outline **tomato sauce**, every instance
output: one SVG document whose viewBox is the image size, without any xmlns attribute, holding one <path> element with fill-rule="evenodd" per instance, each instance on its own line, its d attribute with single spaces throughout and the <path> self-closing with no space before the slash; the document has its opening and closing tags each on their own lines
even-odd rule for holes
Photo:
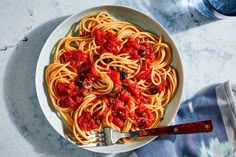
<svg viewBox="0 0 236 157">
<path fill-rule="evenodd" d="M 140 89 L 135 82 L 127 78 L 127 74 L 123 71 L 122 72 L 111 69 L 107 71 L 107 75 L 111 78 L 114 87 L 111 93 L 104 96 L 97 96 L 94 102 L 101 100 L 106 103 L 107 108 L 102 113 L 96 112 L 92 115 L 88 112 L 83 111 L 81 116 L 78 117 L 77 122 L 83 130 L 89 130 L 98 129 L 100 124 L 105 122 L 105 118 L 108 112 L 112 112 L 108 118 L 109 122 L 113 122 L 118 127 L 122 128 L 126 119 L 131 118 L 134 122 L 134 126 L 141 128 L 148 128 L 154 120 L 154 115 L 144 104 L 150 103 L 150 100 L 142 96 L 143 89 Z M 95 58 L 91 63 L 91 58 L 81 50 L 72 50 L 74 51 L 65 52 L 62 56 L 63 61 L 66 63 L 70 62 L 70 65 L 77 70 L 78 76 L 74 82 L 68 83 L 57 83 L 57 94 L 60 98 L 60 107 L 76 110 L 82 102 L 85 93 L 93 90 L 92 85 L 92 81 L 95 81 L 100 78 L 99 73 L 95 70 L 94 63 Z M 101 48 L 96 57 L 99 58 L 99 54 L 106 53 L 111 53 L 115 54 L 124 53 L 129 53 L 132 59 L 139 59 L 143 57 L 146 58 L 141 68 L 140 73 L 135 76 L 136 79 L 141 80 L 141 79 L 151 81 L 151 63 L 156 59 L 156 55 L 151 44 L 147 42 L 140 43 L 140 38 L 129 38 L 122 48 L 119 50 L 121 43 L 117 38 L 116 34 L 108 31 L 106 32 L 101 29 L 96 29 L 92 32 L 96 43 Z M 153 86 L 153 89 L 149 91 L 149 94 L 155 94 L 159 91 L 163 90 L 167 85 L 166 79 L 158 86 Z M 130 113 L 131 105 L 131 96 L 138 104 L 135 113 Z"/>
</svg>

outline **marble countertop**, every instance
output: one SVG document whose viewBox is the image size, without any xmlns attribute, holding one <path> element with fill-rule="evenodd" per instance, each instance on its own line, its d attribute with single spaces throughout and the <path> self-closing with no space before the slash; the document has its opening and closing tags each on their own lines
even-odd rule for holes
<svg viewBox="0 0 236 157">
<path fill-rule="evenodd" d="M 112 4 L 128 6 L 142 11 L 149 15 L 163 25 L 172 36 L 180 51 L 184 67 L 185 81 L 183 101 L 189 98 L 195 93 L 205 87 L 212 84 L 221 83 L 230 80 L 236 83 L 236 74 L 235 70 L 236 64 L 236 18 L 230 18 L 219 20 L 210 19 L 200 14 L 188 4 L 188 0 L 134 0 L 101 0 L 97 1 L 93 0 L 80 1 L 76 0 L 62 0 L 58 1 L 54 0 L 43 0 L 39 1 L 31 0 L 26 0 L 18 2 L 14 0 L 2 0 L 0 4 L 1 8 L 0 13 L 1 24 L 0 29 L 0 109 L 0 127 L 1 131 L 0 140 L 0 156 L 6 157 L 19 156 L 32 156 L 36 157 L 51 156 L 59 157 L 70 156 L 128 156 L 130 152 L 114 155 L 96 154 L 77 147 L 67 142 L 54 131 L 44 116 L 40 108 L 35 91 L 35 73 L 36 63 L 43 45 L 50 33 L 64 20 L 70 15 L 94 6 Z"/>
</svg>

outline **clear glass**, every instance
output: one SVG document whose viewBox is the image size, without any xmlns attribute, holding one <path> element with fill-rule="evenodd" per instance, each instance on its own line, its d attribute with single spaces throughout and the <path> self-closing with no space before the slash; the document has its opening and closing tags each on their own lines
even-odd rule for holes
<svg viewBox="0 0 236 157">
<path fill-rule="evenodd" d="M 225 17 L 236 16 L 236 0 L 192 0 L 192 3 L 196 8 L 199 11 L 204 15 L 211 18 L 218 18 L 220 19 Z"/>
</svg>

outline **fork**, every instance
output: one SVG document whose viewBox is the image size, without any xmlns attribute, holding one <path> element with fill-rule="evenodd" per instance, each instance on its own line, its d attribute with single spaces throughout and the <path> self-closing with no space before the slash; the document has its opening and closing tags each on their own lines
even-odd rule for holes
<svg viewBox="0 0 236 157">
<path fill-rule="evenodd" d="M 97 143 L 93 143 L 94 145 L 92 146 L 105 146 L 112 145 L 118 142 L 120 138 L 135 137 L 155 136 L 171 135 L 176 134 L 188 134 L 197 133 L 212 132 L 213 130 L 213 126 L 211 120 L 206 120 L 204 121 L 200 121 L 187 123 L 169 126 L 165 127 L 161 127 L 152 129 L 142 129 L 138 131 L 126 132 L 122 133 L 115 130 L 111 128 L 104 128 L 99 132 L 94 132 L 90 138 L 91 141 L 95 141 Z"/>
</svg>

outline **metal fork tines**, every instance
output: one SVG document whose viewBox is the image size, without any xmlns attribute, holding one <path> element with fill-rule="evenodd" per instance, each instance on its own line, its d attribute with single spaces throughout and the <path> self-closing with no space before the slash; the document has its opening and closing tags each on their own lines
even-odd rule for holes
<svg viewBox="0 0 236 157">
<path fill-rule="evenodd" d="M 122 133 L 115 130 L 111 128 L 103 128 L 104 134 L 104 144 L 107 145 L 112 145 L 118 142 L 119 139 L 127 137 L 130 137 L 130 134 L 128 133 Z"/>
<path fill-rule="evenodd" d="M 121 133 L 111 128 L 103 128 L 101 131 L 97 132 L 93 132 L 89 137 L 90 144 L 82 145 L 82 147 L 99 146 L 106 146 L 115 144 L 120 138 L 128 137 L 128 134 L 130 133 Z"/>
<path fill-rule="evenodd" d="M 92 134 L 88 136 L 89 144 L 80 145 L 80 147 L 85 147 L 100 146 L 105 146 L 105 139 L 106 135 L 105 135 L 103 130 L 105 129 L 100 130 L 102 131 L 94 131 L 90 133 Z"/>
</svg>

